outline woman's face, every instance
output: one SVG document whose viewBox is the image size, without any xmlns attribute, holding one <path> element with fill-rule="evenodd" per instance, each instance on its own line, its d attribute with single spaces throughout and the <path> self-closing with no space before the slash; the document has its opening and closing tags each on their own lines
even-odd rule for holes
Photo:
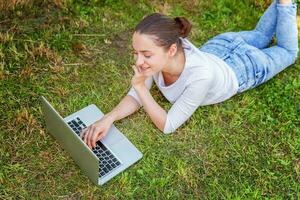
<svg viewBox="0 0 300 200">
<path fill-rule="evenodd" d="M 140 34 L 135 32 L 132 39 L 132 42 L 134 57 L 136 63 L 135 64 L 138 69 L 143 75 L 147 76 L 151 76 L 158 72 L 163 70 L 163 68 L 167 66 L 169 55 L 168 57 L 168 52 L 162 47 L 156 45 L 153 40 L 155 36 L 148 35 L 144 34 Z"/>
</svg>

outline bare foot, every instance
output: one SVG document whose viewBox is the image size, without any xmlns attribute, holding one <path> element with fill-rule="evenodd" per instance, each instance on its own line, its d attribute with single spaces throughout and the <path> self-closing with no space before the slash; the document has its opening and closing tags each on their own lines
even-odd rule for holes
<svg viewBox="0 0 300 200">
<path fill-rule="evenodd" d="M 292 0 L 280 0 L 280 2 L 279 0 L 280 4 L 292 4 Z"/>
</svg>

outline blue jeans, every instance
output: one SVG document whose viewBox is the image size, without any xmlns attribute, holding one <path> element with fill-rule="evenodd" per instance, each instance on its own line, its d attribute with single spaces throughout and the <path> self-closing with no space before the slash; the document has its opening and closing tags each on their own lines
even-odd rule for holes
<svg viewBox="0 0 300 200">
<path fill-rule="evenodd" d="M 202 51 L 213 54 L 224 60 L 233 70 L 236 74 L 239 85 L 238 93 L 239 93 L 257 86 L 265 82 L 295 62 L 298 54 L 298 33 L 296 17 L 297 7 L 295 3 L 282 5 L 275 0 L 274 1 L 265 12 L 259 21 L 254 30 L 237 32 L 229 32 L 218 35 L 208 41 L 198 49 Z M 277 44 L 270 47 L 269 46 L 274 34 L 276 34 Z"/>
</svg>

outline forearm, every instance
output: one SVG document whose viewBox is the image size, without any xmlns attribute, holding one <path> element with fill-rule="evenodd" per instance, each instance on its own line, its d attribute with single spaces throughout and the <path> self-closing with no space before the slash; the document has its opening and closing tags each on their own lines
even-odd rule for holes
<svg viewBox="0 0 300 200">
<path fill-rule="evenodd" d="M 116 121 L 126 117 L 137 111 L 140 107 L 140 106 L 132 96 L 126 95 L 120 102 L 112 111 L 105 115 L 108 117 L 113 121 Z"/>
<path fill-rule="evenodd" d="M 149 91 L 146 87 L 141 87 L 139 88 L 135 88 L 139 96 L 142 103 L 144 109 L 150 117 L 154 124 L 162 131 L 164 130 L 164 128 L 167 116 L 167 112 L 162 108 L 157 103 L 153 98 Z"/>
</svg>

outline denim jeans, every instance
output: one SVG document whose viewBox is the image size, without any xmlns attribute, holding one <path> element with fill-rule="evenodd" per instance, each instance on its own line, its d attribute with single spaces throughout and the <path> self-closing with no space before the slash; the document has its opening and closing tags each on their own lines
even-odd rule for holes
<svg viewBox="0 0 300 200">
<path fill-rule="evenodd" d="M 295 3 L 282 5 L 275 0 L 268 8 L 260 19 L 254 30 L 237 32 L 229 32 L 218 35 L 207 41 L 204 45 L 199 48 L 202 51 L 213 54 L 224 60 L 233 70 L 236 74 L 239 85 L 238 93 L 255 87 L 265 82 L 295 62 L 298 54 L 298 33 L 296 17 L 297 7 Z M 275 46 L 268 47 L 275 33 L 276 35 L 277 42 Z"/>
</svg>

